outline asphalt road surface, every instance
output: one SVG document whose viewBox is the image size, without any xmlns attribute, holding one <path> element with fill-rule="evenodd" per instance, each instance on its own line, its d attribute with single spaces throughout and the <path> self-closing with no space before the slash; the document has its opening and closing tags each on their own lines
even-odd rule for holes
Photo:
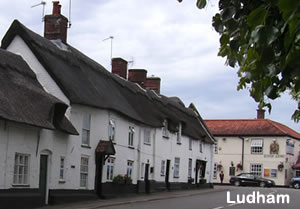
<svg viewBox="0 0 300 209">
<path fill-rule="evenodd" d="M 266 188 L 248 187 L 244 187 L 224 186 L 226 190 L 194 195 L 191 196 L 174 198 L 159 200 L 148 201 L 144 202 L 132 203 L 117 206 L 103 207 L 110 209 L 224 209 L 266 209 L 300 209 L 300 190 L 289 188 Z M 277 195 L 285 195 L 289 197 L 289 203 L 286 202 L 287 199 L 285 199 L 285 203 L 279 202 L 281 203 L 261 203 L 263 201 L 262 196 L 266 196 L 266 201 L 273 196 L 276 200 Z M 253 202 L 251 203 L 239 203 L 237 198 L 238 194 L 241 201 L 244 195 L 246 201 L 249 194 L 253 194 L 254 191 L 257 195 L 257 191 L 262 195 L 260 199 L 260 203 L 253 203 L 258 201 L 256 197 L 256 199 L 249 197 L 248 200 Z M 272 202 L 272 198 L 268 200 Z M 228 194 L 229 191 L 230 197 Z"/>
</svg>

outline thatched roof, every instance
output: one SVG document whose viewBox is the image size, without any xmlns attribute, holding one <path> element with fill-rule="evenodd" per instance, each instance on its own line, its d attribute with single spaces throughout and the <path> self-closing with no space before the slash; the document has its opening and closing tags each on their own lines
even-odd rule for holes
<svg viewBox="0 0 300 209">
<path fill-rule="evenodd" d="M 71 124 L 64 116 L 65 111 L 68 106 L 53 96 L 45 92 L 37 80 L 36 76 L 27 64 L 22 58 L 22 57 L 4 50 L 0 48 L 0 81 L 1 85 L 0 92 L 0 118 L 2 119 L 48 129 L 58 129 L 70 134 L 78 134 L 74 127 Z"/>
<path fill-rule="evenodd" d="M 25 41 L 25 42 L 65 94 L 73 104 L 87 105 L 93 107 L 112 110 L 117 112 L 131 119 L 150 126 L 157 127 L 162 127 L 162 123 L 166 118 L 169 122 L 169 127 L 171 131 L 175 131 L 179 122 L 181 122 L 183 128 L 182 133 L 187 136 L 197 139 L 201 139 L 205 138 L 208 143 L 212 142 L 208 130 L 204 130 L 203 121 L 199 115 L 195 113 L 194 109 L 184 107 L 177 99 L 172 99 L 162 95 L 158 96 L 153 91 L 145 90 L 133 83 L 123 79 L 109 72 L 102 66 L 77 50 L 70 45 L 66 45 L 63 50 L 56 46 L 58 45 L 44 38 L 30 30 L 16 20 L 15 20 L 2 41 L 2 47 L 6 48 L 17 34 Z"/>
</svg>

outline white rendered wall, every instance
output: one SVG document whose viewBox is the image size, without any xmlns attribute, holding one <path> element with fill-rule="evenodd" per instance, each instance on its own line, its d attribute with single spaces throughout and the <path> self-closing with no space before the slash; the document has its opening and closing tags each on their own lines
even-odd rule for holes
<svg viewBox="0 0 300 209">
<path fill-rule="evenodd" d="M 36 75 L 39 82 L 43 87 L 45 91 L 53 95 L 61 100 L 68 105 L 70 105 L 70 101 L 69 100 L 64 94 L 46 70 L 41 64 L 36 57 L 32 52 L 27 45 L 20 36 L 15 36 L 13 40 L 7 48 L 7 50 L 23 57 L 23 58 L 34 72 Z"/>
<path fill-rule="evenodd" d="M 245 137 L 245 141 L 244 148 L 245 151 L 244 156 L 244 163 L 243 170 L 236 170 L 236 175 L 242 172 L 250 172 L 250 165 L 253 163 L 262 164 L 262 177 L 264 177 L 264 169 L 276 169 L 281 162 L 284 163 L 284 167 L 283 171 L 277 170 L 277 177 L 265 177 L 275 181 L 276 185 L 288 185 L 289 180 L 291 176 L 292 171 L 291 167 L 292 163 L 295 159 L 297 147 L 295 143 L 295 151 L 293 156 L 286 154 L 286 140 L 290 137 Z M 230 178 L 229 173 L 229 168 L 232 161 L 235 167 L 239 161 L 241 163 L 242 155 L 242 139 L 235 137 L 226 137 L 225 136 L 226 140 L 222 139 L 225 137 L 218 137 L 218 152 L 215 156 L 215 162 L 223 165 L 222 169 L 225 175 L 224 178 L 224 183 L 228 183 Z M 251 139 L 264 139 L 263 154 L 251 154 Z M 270 146 L 273 142 L 274 139 L 279 145 L 279 155 L 270 155 Z M 219 170 L 217 173 L 217 179 L 214 179 L 214 182 L 220 182 L 219 175 Z M 285 176 L 285 172 L 287 172 L 287 176 Z M 295 140 L 296 144 L 298 142 Z M 284 170 L 287 169 L 287 171 Z"/>
</svg>

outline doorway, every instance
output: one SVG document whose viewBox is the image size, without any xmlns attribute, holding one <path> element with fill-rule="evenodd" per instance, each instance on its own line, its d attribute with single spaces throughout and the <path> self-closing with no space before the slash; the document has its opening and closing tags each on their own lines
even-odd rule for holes
<svg viewBox="0 0 300 209">
<path fill-rule="evenodd" d="M 149 174 L 150 164 L 147 163 L 145 166 L 145 176 L 144 174 L 145 178 L 144 177 L 145 184 L 145 191 L 146 193 L 150 193 L 150 187 Z"/>
<path fill-rule="evenodd" d="M 39 188 L 41 195 L 42 193 L 43 202 L 46 204 L 48 204 L 48 196 L 47 185 L 47 181 L 48 163 L 48 155 L 41 155 L 40 158 L 40 169 L 39 184 Z"/>
<path fill-rule="evenodd" d="M 169 160 L 167 160 L 166 169 L 165 181 L 166 187 L 169 191 L 170 189 L 169 177 L 170 171 L 170 167 L 171 161 Z"/>
</svg>

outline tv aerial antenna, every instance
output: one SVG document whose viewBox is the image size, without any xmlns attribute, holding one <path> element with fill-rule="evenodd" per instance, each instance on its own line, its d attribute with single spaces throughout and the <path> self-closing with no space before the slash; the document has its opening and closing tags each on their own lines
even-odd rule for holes
<svg viewBox="0 0 300 209">
<path fill-rule="evenodd" d="M 39 2 L 41 3 L 31 6 L 31 8 L 37 7 L 42 5 L 43 6 L 42 15 L 42 23 L 44 20 L 45 11 L 46 1 L 41 0 L 43 1 Z"/>
<path fill-rule="evenodd" d="M 114 37 L 113 36 L 109 36 L 109 37 L 102 40 L 102 41 L 106 41 L 110 39 L 111 43 L 111 50 L 110 53 L 111 51 L 110 56 L 111 68 L 112 66 L 112 59 L 113 45 L 113 41 Z"/>
<path fill-rule="evenodd" d="M 128 66 L 132 67 L 135 63 L 134 57 L 132 56 L 131 55 L 131 59 L 132 60 L 128 61 Z"/>
</svg>

